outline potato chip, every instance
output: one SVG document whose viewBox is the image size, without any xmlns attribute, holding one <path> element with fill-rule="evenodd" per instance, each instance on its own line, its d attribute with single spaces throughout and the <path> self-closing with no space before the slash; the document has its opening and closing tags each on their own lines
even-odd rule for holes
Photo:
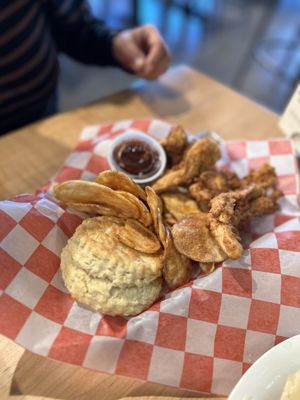
<svg viewBox="0 0 300 400">
<path fill-rule="evenodd" d="M 120 213 L 128 218 L 134 218 L 138 219 L 140 215 L 140 210 L 138 206 L 113 190 L 108 187 L 93 182 L 76 180 L 71 180 L 59 184 L 55 186 L 54 191 L 55 197 L 67 205 L 71 203 L 77 203 L 98 204 L 107 208 L 112 208 L 112 210 L 119 210 Z"/>
<path fill-rule="evenodd" d="M 142 199 L 142 200 L 146 200 L 146 195 L 144 190 L 138 185 L 134 182 L 124 173 L 119 171 L 107 170 L 107 171 L 100 172 L 96 178 L 96 182 L 103 185 L 115 190 L 121 191 L 128 192 Z"/>
<path fill-rule="evenodd" d="M 158 231 L 157 233 L 160 240 L 164 247 L 165 247 L 166 241 L 166 228 L 163 222 L 162 214 L 160 209 L 157 210 L 158 226 Z"/>
<path fill-rule="evenodd" d="M 196 201 L 192 199 L 187 195 L 182 193 L 175 192 L 173 193 L 164 193 L 160 195 L 162 199 L 165 207 L 169 213 L 175 217 L 177 221 L 181 220 L 181 219 L 190 214 L 199 213 L 201 212 L 198 207 Z"/>
<path fill-rule="evenodd" d="M 166 243 L 165 247 L 164 258 L 163 275 L 165 280 L 171 289 L 173 289 L 186 283 L 190 280 L 191 276 L 192 268 L 192 263 L 190 259 L 183 255 L 178 252 L 174 244 L 173 239 L 169 230 L 167 228 L 166 239 Z"/>
<path fill-rule="evenodd" d="M 199 263 L 201 270 L 206 274 L 212 273 L 215 269 L 215 263 L 213 262 L 209 262 L 211 263 Z"/>
<path fill-rule="evenodd" d="M 175 217 L 171 214 L 168 212 L 164 212 L 163 219 L 163 223 L 169 225 L 167 226 L 171 226 L 174 225 L 177 221 Z"/>
<path fill-rule="evenodd" d="M 140 200 L 134 195 L 128 192 L 121 191 L 117 191 L 115 192 L 122 196 L 127 200 L 137 207 L 139 211 L 139 216 L 137 219 L 141 222 L 146 226 L 148 226 L 152 224 L 152 218 L 150 213 L 148 209 L 142 201 Z"/>
<path fill-rule="evenodd" d="M 191 214 L 183 219 L 172 227 L 172 233 L 177 250 L 182 254 L 196 261 L 207 263 L 210 262 L 220 262 L 226 259 L 227 257 L 220 247 L 218 243 L 212 235 L 208 227 L 208 219 L 205 214 Z"/>
<path fill-rule="evenodd" d="M 152 254 L 157 252 L 162 247 L 156 235 L 136 220 L 128 219 L 123 227 L 119 227 L 116 232 L 116 236 L 119 241 L 127 246 L 136 250 L 143 253 Z"/>
<path fill-rule="evenodd" d="M 165 226 L 164 226 L 162 217 L 163 213 L 163 206 L 160 198 L 159 197 L 151 187 L 147 186 L 145 189 L 147 198 L 147 202 L 152 216 L 153 226 L 154 224 L 154 229 L 160 240 L 163 245 L 164 246 L 165 246 L 166 240 L 166 231 Z"/>
<path fill-rule="evenodd" d="M 79 203 L 72 202 L 68 202 L 67 205 L 68 208 L 71 208 L 85 213 L 92 214 L 115 217 L 127 218 L 127 216 L 120 213 L 120 210 L 112 208 L 113 207 L 108 207 L 97 204 Z"/>
<path fill-rule="evenodd" d="M 226 253 L 229 258 L 234 259 L 238 259 L 242 254 L 243 248 L 240 242 L 240 237 L 237 230 L 233 226 L 229 224 L 222 223 L 212 218 L 209 225 L 209 228 L 213 236 L 218 243 L 221 249 Z"/>
</svg>

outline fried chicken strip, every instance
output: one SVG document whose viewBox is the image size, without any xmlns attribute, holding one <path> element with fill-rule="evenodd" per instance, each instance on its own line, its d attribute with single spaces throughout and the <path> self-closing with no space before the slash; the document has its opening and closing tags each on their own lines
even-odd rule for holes
<svg viewBox="0 0 300 400">
<path fill-rule="evenodd" d="M 248 217 L 249 213 L 249 208 L 252 201 L 264 195 L 265 191 L 253 184 L 250 186 L 240 190 L 223 193 L 213 198 L 210 203 L 210 212 L 211 216 L 221 223 L 230 224 L 237 226 L 242 219 Z"/>
<path fill-rule="evenodd" d="M 237 228 L 240 222 L 251 216 L 260 216 L 275 212 L 278 208 L 276 201 L 283 194 L 279 191 L 275 191 L 272 195 L 268 196 L 263 188 L 253 184 L 244 189 L 220 194 L 211 200 L 210 205 L 211 207 L 209 212 L 210 220 L 209 229 L 223 251 L 227 254 L 229 258 L 236 259 L 241 256 L 243 249 L 241 243 L 241 239 Z"/>
<path fill-rule="evenodd" d="M 256 184 L 259 188 L 266 189 L 271 187 L 275 187 L 277 180 L 276 174 L 274 168 L 269 165 L 265 164 L 258 169 L 252 172 L 241 180 L 234 172 L 226 170 L 216 171 L 208 171 L 204 172 L 200 175 L 198 180 L 189 187 L 190 194 L 199 204 L 203 209 L 207 209 L 211 199 L 220 194 L 239 189 L 245 188 L 252 184 Z"/>
<path fill-rule="evenodd" d="M 187 136 L 185 132 L 181 126 L 175 126 L 171 131 L 167 137 L 160 142 L 164 148 L 166 152 L 168 160 L 168 165 L 173 166 L 179 163 L 182 159 L 184 151 L 188 145 L 188 141 Z"/>
<path fill-rule="evenodd" d="M 153 184 L 153 189 L 158 193 L 165 191 L 178 186 L 190 184 L 194 178 L 199 176 L 202 172 L 211 170 L 216 162 L 221 156 L 221 154 L 217 142 L 210 138 L 206 138 L 202 140 L 194 142 L 185 152 L 182 162 L 171 169 L 161 178 Z"/>
<path fill-rule="evenodd" d="M 207 209 L 209 205 L 210 200 L 221 193 L 231 191 L 240 188 L 240 180 L 234 172 L 225 170 L 221 171 L 206 171 L 202 173 L 199 177 L 198 181 L 189 187 L 189 191 L 192 197 L 198 202 L 202 209 Z"/>
<path fill-rule="evenodd" d="M 265 164 L 256 170 L 251 171 L 248 175 L 241 180 L 241 185 L 243 186 L 247 186 L 254 183 L 258 186 L 265 189 L 270 187 L 274 187 L 275 186 L 277 182 L 277 178 L 275 170 L 271 165 Z"/>
</svg>

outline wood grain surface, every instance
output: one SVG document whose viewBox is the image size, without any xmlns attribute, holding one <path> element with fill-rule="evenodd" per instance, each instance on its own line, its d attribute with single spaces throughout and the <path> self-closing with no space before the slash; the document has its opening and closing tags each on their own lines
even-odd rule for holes
<svg viewBox="0 0 300 400">
<path fill-rule="evenodd" d="M 181 124 L 193 133 L 208 129 L 214 130 L 227 139 L 254 139 L 274 137 L 282 134 L 276 124 L 278 119 L 276 115 L 224 86 L 197 72 L 186 67 L 178 67 L 173 69 L 157 82 L 142 84 L 133 89 L 127 90 L 100 101 L 72 111 L 49 118 L 21 129 L 0 139 L 0 200 L 22 193 L 32 193 L 55 173 L 76 143 L 81 130 L 86 126 L 117 120 L 132 118 L 154 117 Z"/>
<path fill-rule="evenodd" d="M 190 398 L 186 397 L 182 397 L 158 396 L 138 396 L 136 397 L 126 397 L 119 399 L 122 400 L 189 400 Z M 204 400 L 206 399 L 202 397 L 195 397 L 194 400 Z M 210 398 L 205 398 L 207 399 L 212 400 L 211 396 Z"/>
<path fill-rule="evenodd" d="M 85 126 L 123 119 L 153 117 L 180 124 L 193 133 L 208 129 L 216 131 L 226 139 L 262 139 L 281 136 L 281 132 L 277 126 L 278 117 L 268 110 L 243 97 L 232 90 L 185 66 L 180 66 L 172 69 L 156 83 L 137 83 L 135 87 L 89 105 L 41 121 L 23 128 L 0 139 L 0 199 L 6 199 L 21 193 L 32 193 L 55 173 L 76 143 L 80 132 Z M 0 400 L 12 399 L 17 395 L 19 400 L 34 400 L 46 398 L 69 400 L 113 400 L 128 396 L 137 400 L 137 396 L 170 396 L 166 399 L 202 398 L 207 396 L 161 385 L 143 382 L 129 378 L 110 376 L 71 365 L 64 364 L 35 355 L 23 349 L 4 337 L 0 337 Z M 142 397 L 143 400 L 161 400 L 162 398 Z"/>
</svg>

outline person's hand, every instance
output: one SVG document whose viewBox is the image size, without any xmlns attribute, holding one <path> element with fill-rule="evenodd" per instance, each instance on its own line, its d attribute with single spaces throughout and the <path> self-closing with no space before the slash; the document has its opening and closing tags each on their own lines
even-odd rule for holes
<svg viewBox="0 0 300 400">
<path fill-rule="evenodd" d="M 145 25 L 140 27 L 123 31 L 116 35 L 113 40 L 113 54 L 115 58 L 120 64 L 124 68 L 146 79 L 155 79 L 165 72 L 169 65 L 171 57 L 170 58 L 170 53 L 164 41 L 155 27 L 150 25 Z"/>
</svg>

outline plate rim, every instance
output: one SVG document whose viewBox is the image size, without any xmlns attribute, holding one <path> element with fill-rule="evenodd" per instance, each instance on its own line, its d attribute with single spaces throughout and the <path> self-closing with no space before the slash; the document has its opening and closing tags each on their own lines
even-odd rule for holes
<svg viewBox="0 0 300 400">
<path fill-rule="evenodd" d="M 296 341 L 300 341 L 300 334 L 297 334 L 285 340 L 284 340 L 271 348 L 264 353 L 257 359 L 241 377 L 232 390 L 229 395 L 228 400 L 235 400 L 237 395 L 239 394 L 238 391 L 240 388 L 248 378 L 258 366 L 264 363 L 266 358 L 267 359 L 270 355 L 272 353 L 278 351 L 279 348 L 283 348 L 289 344 L 290 343 Z M 300 370 L 300 366 L 299 364 L 299 368 Z"/>
</svg>

